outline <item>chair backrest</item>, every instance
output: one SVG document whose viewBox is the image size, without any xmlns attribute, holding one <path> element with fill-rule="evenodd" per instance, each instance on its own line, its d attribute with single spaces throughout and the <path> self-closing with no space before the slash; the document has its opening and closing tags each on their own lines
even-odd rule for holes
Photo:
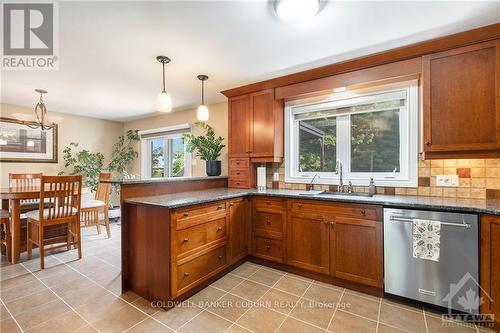
<svg viewBox="0 0 500 333">
<path fill-rule="evenodd" d="M 42 175 L 42 173 L 9 173 L 9 187 L 14 188 L 12 187 L 19 188 L 25 188 L 36 187 L 40 186 L 41 179 Z"/>
<path fill-rule="evenodd" d="M 106 180 L 110 180 L 112 176 L 112 173 L 100 173 L 99 177 L 99 181 L 97 187 L 95 198 L 97 200 L 99 200 L 105 202 L 107 206 L 109 203 L 109 199 L 111 188 L 111 184 L 109 183 L 104 183 L 101 181 Z"/>
<path fill-rule="evenodd" d="M 77 175 L 75 176 L 42 176 L 41 181 L 40 204 L 39 208 L 40 212 L 40 221 L 44 221 L 56 219 L 66 218 L 74 215 L 79 216 L 80 212 L 80 205 L 82 185 L 82 175 Z M 47 207 L 44 213 L 44 203 Z"/>
<path fill-rule="evenodd" d="M 41 180 L 43 173 L 9 173 L 9 187 L 23 190 L 21 189 L 37 188 L 40 186 Z M 22 203 L 34 203 L 39 201 L 36 199 L 27 199 L 22 201 Z"/>
</svg>

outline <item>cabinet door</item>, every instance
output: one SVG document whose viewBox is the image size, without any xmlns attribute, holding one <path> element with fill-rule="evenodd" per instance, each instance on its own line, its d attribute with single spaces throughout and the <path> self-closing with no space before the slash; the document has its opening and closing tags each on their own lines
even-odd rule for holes
<svg viewBox="0 0 500 333">
<path fill-rule="evenodd" d="M 330 224 L 331 274 L 339 278 L 367 285 L 379 287 L 383 287 L 383 257 L 382 222 L 340 217 L 335 217 L 332 224 Z"/>
<path fill-rule="evenodd" d="M 488 314 L 494 314 L 497 323 L 499 323 L 500 311 L 500 217 L 496 216 L 483 216 L 481 220 L 481 253 L 480 264 L 481 270 L 480 275 L 482 294 L 484 302 L 481 306 L 481 313 Z"/>
<path fill-rule="evenodd" d="M 434 54 L 423 57 L 423 99 L 424 121 L 424 151 L 429 152 L 457 152 L 461 151 L 494 150 L 500 148 L 500 42 L 496 41 L 491 41 Z"/>
<path fill-rule="evenodd" d="M 247 205 L 245 199 L 237 199 L 229 201 L 229 264 L 233 263 L 245 257 L 248 253 L 249 239 L 248 241 L 249 229 L 247 215 Z"/>
<path fill-rule="evenodd" d="M 295 214 L 290 216 L 288 226 L 288 236 L 287 240 L 288 246 L 288 263 L 293 266 L 321 273 L 330 274 L 330 267 L 329 263 L 330 259 L 328 223 L 323 217 L 312 214 Z"/>
<path fill-rule="evenodd" d="M 250 150 L 250 122 L 249 97 L 247 94 L 242 96 L 233 97 L 228 100 L 228 155 L 231 157 L 247 157 Z"/>
<path fill-rule="evenodd" d="M 251 126 L 251 132 L 250 141 L 251 139 L 250 156 L 253 157 L 272 157 L 274 153 L 275 127 L 274 106 L 274 89 L 269 89 L 259 92 L 250 94 Z"/>
</svg>

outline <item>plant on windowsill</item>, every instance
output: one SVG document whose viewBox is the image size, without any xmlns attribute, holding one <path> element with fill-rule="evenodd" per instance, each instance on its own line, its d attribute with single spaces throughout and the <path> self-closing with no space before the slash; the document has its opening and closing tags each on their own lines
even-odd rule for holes
<svg viewBox="0 0 500 333">
<path fill-rule="evenodd" d="M 204 135 L 196 136 L 192 134 L 184 134 L 183 136 L 187 151 L 191 153 L 195 152 L 198 157 L 206 162 L 206 170 L 207 176 L 219 176 L 221 173 L 221 161 L 217 159 L 220 157 L 222 149 L 226 146 L 223 143 L 224 138 L 220 136 L 216 137 L 214 129 L 205 122 L 195 122 L 194 126 L 201 128 L 204 132 Z"/>
</svg>

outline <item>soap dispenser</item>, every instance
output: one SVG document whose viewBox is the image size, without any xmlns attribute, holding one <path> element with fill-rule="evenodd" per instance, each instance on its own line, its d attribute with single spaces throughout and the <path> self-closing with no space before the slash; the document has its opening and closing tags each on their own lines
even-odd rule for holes
<svg viewBox="0 0 500 333">
<path fill-rule="evenodd" d="M 368 191 L 370 195 L 374 195 L 376 192 L 376 187 L 374 181 L 374 179 L 372 178 L 370 178 L 370 182 L 369 184 Z"/>
</svg>

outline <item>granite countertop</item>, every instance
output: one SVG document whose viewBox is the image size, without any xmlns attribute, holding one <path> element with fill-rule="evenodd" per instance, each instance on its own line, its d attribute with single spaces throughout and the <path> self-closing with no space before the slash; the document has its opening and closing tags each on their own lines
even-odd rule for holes
<svg viewBox="0 0 500 333">
<path fill-rule="evenodd" d="M 443 211 L 451 211 L 492 214 L 500 215 L 500 200 L 484 200 L 430 197 L 416 196 L 384 195 L 376 195 L 372 197 L 353 197 L 337 195 L 332 195 L 310 196 L 298 195 L 304 191 L 294 190 L 287 190 L 283 189 L 279 190 L 268 189 L 264 192 L 257 191 L 256 189 L 241 189 L 216 188 L 210 189 L 155 196 L 125 199 L 125 202 L 151 205 L 165 207 L 170 209 L 188 206 L 198 204 L 252 195 L 259 196 L 272 196 L 289 198 L 319 200 L 324 201 L 358 203 L 382 205 L 388 207 L 418 209 L 431 209 Z"/>
<path fill-rule="evenodd" d="M 172 177 L 168 178 L 148 179 L 116 179 L 104 180 L 101 182 L 107 183 L 120 184 L 124 185 L 129 184 L 137 184 L 158 183 L 169 182 L 192 181 L 208 180 L 217 179 L 227 179 L 227 176 L 205 176 L 203 177 Z"/>
</svg>

